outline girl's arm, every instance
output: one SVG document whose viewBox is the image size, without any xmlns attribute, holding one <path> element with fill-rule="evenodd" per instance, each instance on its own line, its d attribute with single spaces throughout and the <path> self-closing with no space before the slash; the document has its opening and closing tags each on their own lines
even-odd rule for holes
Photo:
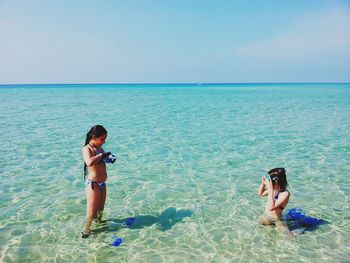
<svg viewBox="0 0 350 263">
<path fill-rule="evenodd" d="M 266 196 L 267 194 L 267 190 L 265 189 L 266 187 L 266 183 L 265 179 L 266 180 L 264 176 L 263 175 L 261 184 L 258 190 L 258 195 L 261 196 Z"/>
<path fill-rule="evenodd" d="M 274 203 L 272 207 L 271 206 L 270 211 L 272 211 L 280 207 L 285 201 L 289 199 L 290 195 L 291 194 L 287 191 L 285 191 L 279 194 L 279 198 L 278 198 L 275 203 L 272 196 L 272 199 L 273 203 Z"/>
<path fill-rule="evenodd" d="M 267 185 L 268 199 L 267 204 L 268 202 L 268 208 L 271 212 L 272 211 L 278 208 L 288 199 L 290 194 L 288 191 L 282 192 L 279 196 L 275 203 L 274 196 L 273 185 L 272 180 L 270 180 Z"/>
<path fill-rule="evenodd" d="M 267 186 L 268 202 L 267 200 L 268 208 L 271 212 L 272 211 L 275 204 L 274 199 L 273 192 L 274 194 L 273 189 L 273 184 L 271 179 L 267 182 Z"/>
<path fill-rule="evenodd" d="M 84 162 L 88 166 L 92 166 L 97 163 L 102 159 L 103 155 L 103 153 L 100 153 L 94 156 L 92 156 L 92 154 L 89 148 L 87 147 L 83 147 L 82 153 Z"/>
</svg>

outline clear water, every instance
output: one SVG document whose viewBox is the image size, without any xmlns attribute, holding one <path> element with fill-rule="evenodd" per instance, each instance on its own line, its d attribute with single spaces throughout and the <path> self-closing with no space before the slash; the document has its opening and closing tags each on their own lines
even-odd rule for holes
<svg viewBox="0 0 350 263">
<path fill-rule="evenodd" d="M 54 85 L 0 86 L 0 126 L 2 153 L 0 171 L 0 262 L 238 262 L 348 262 L 350 255 L 350 84 L 267 84 L 227 85 Z M 95 225 L 95 232 L 87 239 L 81 239 L 80 234 L 85 219 L 86 205 L 83 183 L 83 167 L 81 152 L 86 133 L 93 124 L 103 124 L 107 129 L 109 135 L 105 148 L 118 156 L 117 164 L 108 165 L 108 194 L 104 218 L 109 220 L 105 225 Z M 302 235 L 292 238 L 271 227 L 260 227 L 256 219 L 263 213 L 265 200 L 256 194 L 262 176 L 270 169 L 279 166 L 286 167 L 292 197 L 287 208 L 302 207 L 309 214 L 330 222 Z M 120 222 L 129 217 L 137 217 L 136 224 L 130 229 L 122 226 Z M 120 247 L 112 247 L 113 235 L 126 240 Z"/>
</svg>

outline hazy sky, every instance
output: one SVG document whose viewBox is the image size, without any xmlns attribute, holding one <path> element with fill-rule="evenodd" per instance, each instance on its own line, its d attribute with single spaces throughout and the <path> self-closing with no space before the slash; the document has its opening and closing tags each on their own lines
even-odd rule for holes
<svg viewBox="0 0 350 263">
<path fill-rule="evenodd" d="M 85 0 L 35 1 L 0 0 L 0 83 L 121 83 L 226 82 L 350 82 L 350 0 L 304 0 L 274 0 L 240 0 L 141 0 L 89 1 Z"/>
</svg>

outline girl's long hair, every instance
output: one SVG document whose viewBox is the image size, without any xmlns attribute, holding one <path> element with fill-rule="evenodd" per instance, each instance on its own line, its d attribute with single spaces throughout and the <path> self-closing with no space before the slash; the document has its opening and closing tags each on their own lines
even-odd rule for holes
<svg viewBox="0 0 350 263">
<path fill-rule="evenodd" d="M 288 184 L 286 177 L 286 170 L 283 168 L 275 168 L 271 170 L 268 173 L 270 176 L 273 183 L 277 183 L 280 185 L 281 191 L 282 192 L 286 191 Z"/>
<path fill-rule="evenodd" d="M 85 146 L 89 143 L 93 136 L 98 137 L 100 137 L 106 134 L 107 134 L 107 130 L 101 125 L 96 125 L 92 127 L 88 133 L 87 133 L 85 142 L 84 146 Z M 84 164 L 84 180 L 86 176 L 86 166 L 87 168 L 85 161 Z"/>
</svg>

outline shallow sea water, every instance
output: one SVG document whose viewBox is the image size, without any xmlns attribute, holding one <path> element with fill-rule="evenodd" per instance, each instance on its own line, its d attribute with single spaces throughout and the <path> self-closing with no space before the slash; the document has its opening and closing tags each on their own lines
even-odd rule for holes
<svg viewBox="0 0 350 263">
<path fill-rule="evenodd" d="M 268 84 L 212 85 L 50 85 L 0 86 L 0 123 L 2 154 L 0 172 L 0 262 L 350 262 L 350 84 Z M 117 155 L 117 163 L 108 166 L 108 193 L 104 217 L 106 224 L 96 225 L 93 234 L 87 239 L 82 239 L 80 233 L 85 219 L 86 203 L 83 185 L 83 166 L 81 151 L 87 132 L 93 124 L 103 124 L 108 131 L 108 138 L 104 148 Z M 328 223 L 292 238 L 276 228 L 259 226 L 257 219 L 263 212 L 266 199 L 256 196 L 262 176 L 273 167 L 286 167 L 291 198 L 286 210 L 300 206 L 310 215 L 325 219 Z M 122 237 L 126 242 L 118 247 L 111 246 L 114 236 Z M 123 220 L 135 216 L 135 224 L 130 228 L 123 226 Z"/>
</svg>

